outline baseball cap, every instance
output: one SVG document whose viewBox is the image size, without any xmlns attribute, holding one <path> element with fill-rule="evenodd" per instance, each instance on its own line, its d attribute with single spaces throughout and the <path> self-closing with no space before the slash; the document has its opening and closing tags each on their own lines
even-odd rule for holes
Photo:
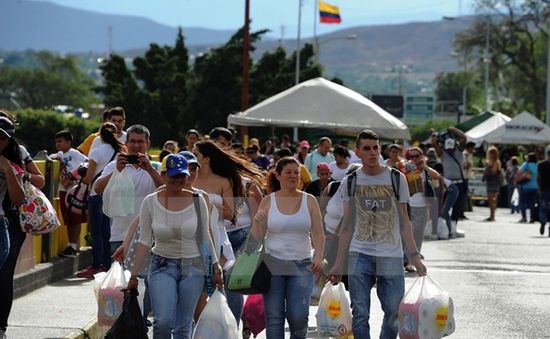
<svg viewBox="0 0 550 339">
<path fill-rule="evenodd" d="M 330 169 L 329 165 L 325 162 L 319 162 L 316 167 L 318 172 L 320 170 L 330 171 Z"/>
<path fill-rule="evenodd" d="M 2 133 L 9 138 L 11 138 L 15 131 L 15 128 L 12 122 L 12 121 L 5 117 L 1 116 L 0 117 L 0 132 Z"/>
<path fill-rule="evenodd" d="M 300 148 L 307 148 L 309 149 L 311 147 L 309 142 L 306 140 L 304 140 L 300 142 L 299 145 Z"/>
<path fill-rule="evenodd" d="M 187 160 L 188 165 L 191 164 L 197 164 L 200 168 L 200 165 L 196 157 L 192 152 L 188 151 L 182 151 L 178 154 L 182 156 Z"/>
<path fill-rule="evenodd" d="M 444 144 L 444 148 L 447 149 L 454 149 L 456 144 L 454 139 L 450 138 L 449 138 L 445 140 Z"/>
<path fill-rule="evenodd" d="M 168 160 L 166 160 L 166 176 L 173 177 L 182 174 L 189 176 L 188 163 L 184 156 L 177 154 L 171 154 L 164 158 Z"/>
</svg>

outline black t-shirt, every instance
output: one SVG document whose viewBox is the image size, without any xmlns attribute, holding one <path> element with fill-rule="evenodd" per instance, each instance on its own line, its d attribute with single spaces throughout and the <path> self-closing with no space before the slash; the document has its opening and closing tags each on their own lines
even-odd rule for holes
<svg viewBox="0 0 550 339">
<path fill-rule="evenodd" d="M 543 192 L 550 192 L 550 160 L 546 160 L 541 162 L 538 164 L 538 175 L 540 178 L 540 190 Z"/>
</svg>

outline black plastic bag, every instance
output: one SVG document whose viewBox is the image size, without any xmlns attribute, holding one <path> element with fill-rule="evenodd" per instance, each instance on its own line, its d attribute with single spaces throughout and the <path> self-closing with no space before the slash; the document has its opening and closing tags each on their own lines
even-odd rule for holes
<svg viewBox="0 0 550 339">
<path fill-rule="evenodd" d="M 105 336 L 106 339 L 148 339 L 146 326 L 137 299 L 138 293 L 136 289 L 131 290 L 124 290 L 124 298 L 123 309 L 120 315 Z"/>
</svg>

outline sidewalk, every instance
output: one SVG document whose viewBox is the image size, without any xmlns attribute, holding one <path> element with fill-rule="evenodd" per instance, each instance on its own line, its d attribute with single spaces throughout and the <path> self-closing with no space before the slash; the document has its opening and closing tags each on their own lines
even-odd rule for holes
<svg viewBox="0 0 550 339">
<path fill-rule="evenodd" d="M 6 334 L 9 339 L 46 338 L 61 338 L 71 336 L 71 338 L 100 338 L 99 326 L 95 322 L 97 307 L 93 291 L 91 280 L 80 279 L 71 274 L 64 279 L 49 284 L 20 297 L 15 300 L 11 316 L 9 321 L 10 325 Z M 439 267 L 437 257 L 440 249 L 457 243 L 476 241 L 467 234 L 466 238 L 454 239 L 450 241 L 432 241 L 424 240 L 423 253 L 426 258 L 425 262 L 431 275 L 438 281 L 445 283 L 450 286 L 450 279 L 455 279 L 460 272 Z M 488 209 L 483 207 L 476 207 L 476 212 L 467 214 L 471 220 L 459 223 L 459 228 L 471 229 L 475 228 L 485 233 L 490 230 L 484 226 L 490 224 L 479 221 L 488 216 Z M 379 335 L 383 314 L 374 288 L 371 294 L 372 301 L 370 322 L 371 328 L 371 336 L 376 339 Z M 497 216 L 498 222 L 511 223 L 516 223 L 518 216 L 509 214 L 506 209 L 498 209 Z M 310 309 L 308 338 L 315 338 L 317 306 Z M 53 263 L 43 265 L 59 266 L 62 261 L 64 265 L 77 264 L 68 259 L 54 259 Z M 518 227 L 524 228 L 530 232 L 538 232 L 538 225 L 518 224 Z M 416 280 L 416 275 L 408 274 L 405 279 L 407 289 Z M 461 317 L 460 309 L 457 309 L 457 325 Z M 49 268 L 49 275 L 61 270 Z M 459 328 L 454 336 L 461 338 Z M 257 337 L 265 339 L 265 331 Z M 286 337 L 289 337 L 288 326 L 286 326 Z M 148 332 L 152 338 L 152 329 Z"/>
</svg>

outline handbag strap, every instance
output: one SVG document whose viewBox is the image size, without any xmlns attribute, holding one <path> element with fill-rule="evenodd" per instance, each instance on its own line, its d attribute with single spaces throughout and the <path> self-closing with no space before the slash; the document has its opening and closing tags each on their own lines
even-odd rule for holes
<svg viewBox="0 0 550 339">
<path fill-rule="evenodd" d="M 97 173 L 92 179 L 89 186 L 93 185 L 93 184 L 101 175 L 106 166 L 103 169 Z M 117 153 L 118 153 L 117 150 L 115 150 L 109 161 L 106 163 L 108 164 L 112 161 L 113 161 Z"/>
<path fill-rule="evenodd" d="M 195 210 L 197 217 L 197 221 L 196 240 L 199 247 L 199 249 L 202 243 L 203 239 L 202 227 L 203 229 L 202 220 L 202 214 L 200 206 L 199 193 L 195 192 L 192 193 L 193 198 L 193 202 Z"/>
</svg>

